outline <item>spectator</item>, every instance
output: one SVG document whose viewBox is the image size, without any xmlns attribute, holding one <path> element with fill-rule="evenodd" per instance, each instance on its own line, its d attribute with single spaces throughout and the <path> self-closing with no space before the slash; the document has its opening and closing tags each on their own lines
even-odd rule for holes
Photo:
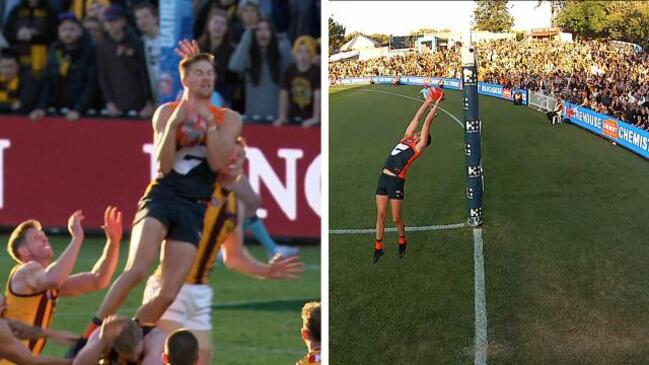
<svg viewBox="0 0 649 365">
<path fill-rule="evenodd" d="M 98 98 L 98 88 L 96 76 L 95 51 L 88 36 L 84 36 L 82 27 L 75 15 L 70 12 L 61 14 L 61 21 L 58 28 L 58 40 L 53 44 L 48 53 L 47 64 L 42 80 L 40 95 L 38 99 L 37 109 L 31 112 L 30 117 L 35 120 L 42 118 L 49 107 L 57 110 L 66 109 L 65 116 L 68 120 L 76 120 L 91 107 Z"/>
<path fill-rule="evenodd" d="M 10 49 L 5 49 L 0 54 L 0 113 L 26 113 L 32 110 L 35 101 L 37 88 L 36 87 L 36 82 L 28 69 L 20 69 L 18 54 Z"/>
<path fill-rule="evenodd" d="M 278 38 L 271 23 L 266 20 L 261 20 L 255 29 L 249 28 L 245 31 L 229 62 L 229 70 L 245 74 L 245 111 L 248 121 L 258 122 L 263 121 L 271 122 L 278 117 L 278 104 L 281 79 L 284 71 L 293 60 L 290 43 L 285 37 Z"/>
<path fill-rule="evenodd" d="M 513 101 L 515 105 L 522 105 L 523 101 L 522 93 L 517 89 L 514 93 Z"/>
<path fill-rule="evenodd" d="M 199 358 L 199 344 L 197 338 L 189 331 L 180 329 L 173 332 L 166 338 L 162 358 L 164 365 L 194 365 L 198 364 Z"/>
<path fill-rule="evenodd" d="M 108 115 L 113 117 L 121 116 L 126 113 L 130 116 L 138 116 L 145 119 L 151 117 L 153 108 L 146 68 L 146 62 L 141 41 L 126 28 L 126 20 L 123 8 L 116 4 L 112 4 L 106 11 L 104 15 L 104 27 L 108 35 L 102 43 L 98 44 L 96 53 L 99 83 L 106 105 Z"/>
<path fill-rule="evenodd" d="M 142 34 L 142 39 L 144 46 L 144 53 L 147 64 L 147 68 L 151 91 L 152 98 L 155 104 L 158 104 L 158 96 L 157 94 L 160 71 L 160 60 L 161 54 L 160 45 L 159 22 L 158 10 L 152 3 L 144 2 L 136 5 L 133 9 L 137 26 Z"/>
<path fill-rule="evenodd" d="M 87 33 L 90 35 L 93 44 L 96 45 L 104 41 L 105 33 L 101 21 L 95 17 L 89 16 L 84 19 L 82 24 Z"/>
<path fill-rule="evenodd" d="M 244 32 L 248 29 L 255 28 L 261 19 L 258 0 L 240 0 L 237 12 L 237 19 L 233 23 L 233 39 L 234 43 L 239 43 Z"/>
<path fill-rule="evenodd" d="M 300 35 L 309 35 L 316 38 L 320 35 L 320 24 L 318 21 L 321 17 L 313 15 L 320 13 L 320 8 L 319 1 L 313 0 L 289 0 L 289 15 L 281 18 L 289 19 L 289 37 L 292 41 L 297 39 Z"/>
<path fill-rule="evenodd" d="M 199 47 L 202 52 L 210 53 L 214 56 L 216 75 L 215 90 L 224 99 L 226 104 L 236 110 L 243 110 L 243 88 L 240 76 L 228 69 L 228 63 L 234 50 L 230 37 L 227 14 L 225 11 L 215 7 L 210 14 L 204 30 L 198 40 Z"/>
<path fill-rule="evenodd" d="M 563 101 L 559 98 L 557 98 L 554 110 L 546 113 L 547 116 L 549 120 L 553 125 L 556 123 L 562 123 Z"/>
<path fill-rule="evenodd" d="M 21 65 L 30 67 L 33 73 L 39 76 L 45 66 L 48 45 L 53 41 L 56 34 L 57 21 L 56 14 L 46 0 L 22 0 L 20 4 L 12 10 L 3 29 L 3 33 L 7 40 L 18 53 Z"/>
<path fill-rule="evenodd" d="M 295 64 L 289 66 L 284 76 L 279 101 L 279 117 L 274 124 L 279 125 L 287 123 L 300 124 L 305 127 L 312 126 L 318 124 L 320 120 L 320 71 L 317 67 L 313 66 L 312 61 L 315 55 L 315 40 L 309 36 L 301 36 L 296 41 L 293 48 L 293 54 L 296 60 Z"/>
</svg>

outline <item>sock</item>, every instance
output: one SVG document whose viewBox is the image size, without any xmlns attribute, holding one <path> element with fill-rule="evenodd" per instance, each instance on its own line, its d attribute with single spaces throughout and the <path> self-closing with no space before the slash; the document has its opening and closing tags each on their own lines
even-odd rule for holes
<svg viewBox="0 0 649 365">
<path fill-rule="evenodd" d="M 255 238 L 260 242 L 267 252 L 268 256 L 273 256 L 277 251 L 277 245 L 268 233 L 262 220 L 258 219 L 260 218 L 256 216 L 246 220 L 244 224 L 244 230 L 251 230 Z"/>
<path fill-rule="evenodd" d="M 398 242 L 401 246 L 401 244 L 405 244 L 407 243 L 406 238 L 405 236 L 399 236 L 399 238 Z"/>
<path fill-rule="evenodd" d="M 375 242 L 375 250 L 382 250 L 383 248 L 383 246 L 382 239 L 376 239 Z"/>
<path fill-rule="evenodd" d="M 96 329 L 102 326 L 103 320 L 102 320 L 95 316 L 96 317 L 93 317 L 91 322 L 85 329 L 83 334 L 83 338 L 87 339 L 91 336 L 95 329 Z"/>
</svg>

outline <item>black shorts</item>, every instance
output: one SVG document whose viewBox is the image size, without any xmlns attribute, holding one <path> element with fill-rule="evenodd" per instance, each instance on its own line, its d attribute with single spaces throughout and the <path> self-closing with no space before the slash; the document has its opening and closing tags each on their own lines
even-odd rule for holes
<svg viewBox="0 0 649 365">
<path fill-rule="evenodd" d="M 394 176 L 387 175 L 382 173 L 379 179 L 376 192 L 376 195 L 387 196 L 391 199 L 398 200 L 403 200 L 405 195 L 405 180 L 398 177 Z"/>
<path fill-rule="evenodd" d="M 183 199 L 172 194 L 155 192 L 151 192 L 141 199 L 138 204 L 138 210 L 135 215 L 133 226 L 146 217 L 152 217 L 159 221 L 166 227 L 167 231 L 166 239 L 188 242 L 197 247 L 203 230 L 204 221 L 204 217 L 207 207 L 207 201 L 195 201 Z"/>
</svg>

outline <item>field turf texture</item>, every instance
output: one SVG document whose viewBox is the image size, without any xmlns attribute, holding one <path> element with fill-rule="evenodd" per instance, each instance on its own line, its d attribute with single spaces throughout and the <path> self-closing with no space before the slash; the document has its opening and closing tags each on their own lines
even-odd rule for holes
<svg viewBox="0 0 649 365">
<path fill-rule="evenodd" d="M 254 364 L 292 364 L 306 354 L 306 348 L 300 336 L 301 320 L 300 313 L 302 305 L 307 301 L 320 300 L 320 246 L 302 246 L 299 253 L 308 267 L 301 279 L 288 281 L 258 280 L 227 270 L 221 262 L 217 264 L 209 279 L 214 290 L 213 319 L 213 364 L 245 365 Z M 51 328 L 81 333 L 99 306 L 106 290 L 84 296 L 59 299 Z M 101 254 L 106 239 L 87 237 L 82 247 L 74 272 L 90 270 Z M 144 283 L 133 291 L 120 311 L 124 315 L 133 316 L 142 299 Z M 13 263 L 6 253 L 0 256 L 0 282 L 4 284 Z M 67 348 L 49 341 L 42 354 L 62 357 Z M 69 242 L 69 237 L 58 236 L 49 238 L 57 256 Z M 113 279 L 123 270 L 128 250 L 128 239 L 123 239 L 120 262 Z M 267 260 L 265 251 L 259 245 L 247 245 L 254 256 L 263 261 Z M 4 246 L 8 239 L 8 235 L 1 235 L 0 239 Z"/>
<path fill-rule="evenodd" d="M 488 328 L 488 364 L 649 364 L 649 264 L 649 213 L 649 162 L 574 125 L 550 125 L 543 113 L 499 99 L 480 96 L 480 116 L 483 122 L 483 162 L 485 184 L 483 227 Z M 471 364 L 474 359 L 474 287 L 473 236 L 470 228 L 408 233 L 409 251 L 404 259 L 397 259 L 397 233 L 386 233 L 384 241 L 385 254 L 377 265 L 371 263 L 374 234 L 330 235 L 330 329 L 331 363 L 338 365 L 369 363 L 402 364 Z M 421 87 L 407 86 L 370 85 L 330 88 L 330 229 L 374 228 L 375 218 L 375 188 L 385 157 L 400 138 L 421 102 L 381 92 L 394 93 L 416 98 Z M 441 111 L 432 126 L 432 145 L 412 166 L 405 186 L 404 217 L 407 227 L 461 223 L 466 221 L 464 146 L 463 127 Z M 463 121 L 462 92 L 449 90 L 441 107 Z M 394 227 L 389 212 L 386 227 Z"/>
</svg>

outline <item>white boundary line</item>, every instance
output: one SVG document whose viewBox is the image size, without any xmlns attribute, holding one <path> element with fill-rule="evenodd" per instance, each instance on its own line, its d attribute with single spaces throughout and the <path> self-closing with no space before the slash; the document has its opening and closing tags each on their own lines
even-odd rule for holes
<svg viewBox="0 0 649 365">
<path fill-rule="evenodd" d="M 358 89 L 357 91 L 367 92 L 374 93 L 379 93 L 393 95 L 398 96 L 416 101 L 421 102 L 422 100 L 414 97 L 397 93 L 388 92 L 379 90 Z M 437 108 L 446 114 L 454 120 L 455 120 L 460 127 L 464 128 L 464 124 L 456 117 L 452 114 L 446 110 L 440 107 Z"/>
<path fill-rule="evenodd" d="M 482 228 L 473 228 L 474 244 L 474 261 L 475 283 L 475 350 L 474 365 L 487 365 L 487 350 L 488 346 L 487 331 L 486 293 L 485 292 L 485 277 L 483 247 Z"/>
<path fill-rule="evenodd" d="M 461 228 L 465 227 L 465 223 L 459 223 L 457 224 L 440 225 L 424 226 L 418 226 L 410 227 L 406 226 L 405 231 L 431 231 L 453 229 Z M 342 229 L 330 230 L 328 234 L 354 234 L 373 233 L 377 230 L 374 228 L 367 229 Z M 385 228 L 385 232 L 395 232 L 398 230 L 394 227 L 389 228 Z"/>
</svg>

